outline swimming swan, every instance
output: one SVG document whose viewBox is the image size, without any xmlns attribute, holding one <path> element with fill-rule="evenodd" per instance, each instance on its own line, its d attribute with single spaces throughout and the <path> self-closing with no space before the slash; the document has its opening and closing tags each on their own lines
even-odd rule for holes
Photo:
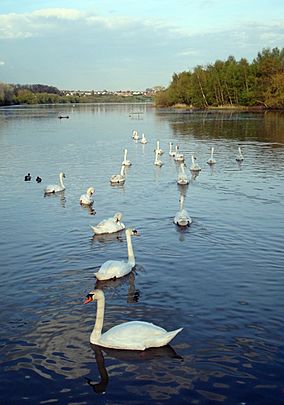
<svg viewBox="0 0 284 405">
<path fill-rule="evenodd" d="M 132 137 L 134 140 L 138 140 L 139 138 L 139 136 L 137 130 L 133 130 Z"/>
<path fill-rule="evenodd" d="M 124 158 L 122 164 L 122 165 L 127 166 L 131 166 L 131 164 L 132 164 L 130 160 L 127 160 L 127 155 L 128 151 L 125 147 L 124 152 Z"/>
<path fill-rule="evenodd" d="M 238 152 L 239 152 L 237 156 L 236 157 L 236 161 L 241 162 L 245 159 L 244 158 L 240 147 L 238 147 Z"/>
<path fill-rule="evenodd" d="M 215 164 L 216 162 L 216 161 L 213 156 L 214 151 L 214 147 L 212 147 L 211 150 L 211 155 L 209 159 L 207 161 L 208 164 L 211 165 Z"/>
<path fill-rule="evenodd" d="M 92 205 L 94 203 L 93 194 L 95 193 L 95 189 L 93 187 L 89 187 L 86 192 L 86 194 L 81 195 L 80 200 L 80 204 L 83 205 Z"/>
<path fill-rule="evenodd" d="M 142 137 L 140 143 L 142 144 L 146 144 L 148 142 L 144 134 L 145 133 L 142 133 Z"/>
<path fill-rule="evenodd" d="M 156 152 L 159 154 L 157 155 L 161 155 L 165 152 L 160 148 L 160 144 L 159 140 L 157 140 L 156 147 L 157 148 L 153 151 Z"/>
<path fill-rule="evenodd" d="M 102 334 L 103 323 L 104 321 L 105 299 L 104 294 L 102 290 L 96 289 L 98 290 L 91 291 L 87 296 L 84 302 L 86 304 L 95 300 L 97 300 L 97 309 L 95 325 L 90 337 L 90 342 L 97 345 L 108 348 L 127 350 L 144 350 L 153 347 L 161 347 L 167 345 L 183 328 L 168 332 L 164 329 L 151 323 L 142 321 L 133 321 L 127 322 L 114 326 L 106 332 Z"/>
<path fill-rule="evenodd" d="M 122 277 L 131 272 L 135 265 L 135 259 L 132 245 L 131 236 L 136 235 L 134 236 L 139 236 L 138 230 L 130 229 L 126 229 L 126 235 L 128 254 L 128 261 L 109 260 L 105 262 L 95 274 L 96 278 L 99 280 L 105 280 Z"/>
<path fill-rule="evenodd" d="M 179 210 L 176 214 L 173 222 L 177 225 L 182 227 L 187 226 L 191 226 L 189 225 L 193 222 L 192 221 L 185 208 L 184 210 L 184 197 L 183 193 L 180 197 L 180 205 Z"/>
<path fill-rule="evenodd" d="M 176 161 L 183 162 L 184 160 L 184 156 L 183 154 L 179 152 L 179 147 L 180 146 L 176 145 L 176 149 L 174 157 L 175 162 Z"/>
<path fill-rule="evenodd" d="M 111 176 L 110 181 L 111 184 L 118 184 L 122 185 L 124 184 L 126 179 L 125 174 L 125 167 L 122 163 L 120 174 L 114 175 Z"/>
<path fill-rule="evenodd" d="M 119 212 L 114 215 L 114 216 L 107 219 L 105 219 L 98 224 L 94 226 L 91 226 L 95 234 L 108 234 L 118 232 L 124 229 L 125 229 L 125 225 L 121 222 L 122 216 L 123 215 Z"/>
<path fill-rule="evenodd" d="M 158 150 L 157 148 L 155 154 L 155 159 L 154 164 L 157 166 L 161 167 L 163 164 L 164 163 L 160 160 Z"/>
<path fill-rule="evenodd" d="M 201 171 L 201 170 L 200 166 L 196 163 L 196 157 L 194 157 L 194 155 L 191 156 L 192 164 L 190 168 L 191 171 L 193 172 L 197 172 Z"/>
<path fill-rule="evenodd" d="M 48 185 L 45 189 L 44 191 L 46 195 L 47 194 L 54 193 L 63 191 L 64 189 L 65 191 L 65 187 L 63 182 L 63 178 L 65 178 L 65 175 L 62 171 L 59 175 L 60 185 Z"/>
<path fill-rule="evenodd" d="M 185 164 L 182 162 L 180 165 L 179 172 L 177 180 L 177 183 L 180 185 L 185 185 L 189 184 L 189 181 L 187 176 L 185 172 Z"/>
</svg>

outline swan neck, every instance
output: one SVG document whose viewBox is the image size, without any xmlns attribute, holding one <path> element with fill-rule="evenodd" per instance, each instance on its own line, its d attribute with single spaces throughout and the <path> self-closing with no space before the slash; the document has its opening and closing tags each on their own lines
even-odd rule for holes
<svg viewBox="0 0 284 405">
<path fill-rule="evenodd" d="M 131 234 L 127 232 L 126 233 L 127 246 L 128 252 L 128 263 L 132 264 L 133 267 L 135 264 L 135 260 L 133 248 L 132 243 Z"/>
<path fill-rule="evenodd" d="M 95 342 L 94 343 L 100 339 L 102 331 L 104 319 L 104 315 L 105 301 L 104 297 L 100 297 L 97 301 L 97 307 L 96 320 L 94 328 L 91 335 L 91 342 Z"/>
<path fill-rule="evenodd" d="M 125 149 L 124 152 L 124 161 L 126 161 L 127 153 L 127 149 Z"/>
<path fill-rule="evenodd" d="M 184 195 L 181 195 L 180 198 L 180 210 L 182 210 L 184 206 Z"/>
<path fill-rule="evenodd" d="M 63 177 L 62 173 L 61 175 L 60 173 L 60 184 L 62 188 L 64 188 Z"/>
<path fill-rule="evenodd" d="M 124 176 L 124 165 L 122 165 L 120 175 L 123 176 Z"/>
</svg>

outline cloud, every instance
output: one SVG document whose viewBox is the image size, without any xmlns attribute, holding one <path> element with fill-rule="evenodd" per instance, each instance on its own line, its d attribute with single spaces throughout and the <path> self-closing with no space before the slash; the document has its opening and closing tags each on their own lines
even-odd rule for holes
<svg viewBox="0 0 284 405">
<path fill-rule="evenodd" d="M 4 61 L 0 61 L 0 66 L 2 66 L 6 63 Z"/>
</svg>

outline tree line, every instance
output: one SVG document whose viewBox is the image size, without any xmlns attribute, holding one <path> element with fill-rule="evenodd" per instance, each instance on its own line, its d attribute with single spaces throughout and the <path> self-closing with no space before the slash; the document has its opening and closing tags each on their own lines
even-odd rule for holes
<svg viewBox="0 0 284 405">
<path fill-rule="evenodd" d="M 61 91 L 53 86 L 38 84 L 26 85 L 0 83 L 0 106 L 18 105 L 27 104 L 57 104 L 72 103 L 70 104 L 83 103 L 108 102 L 140 102 L 151 101 L 151 98 L 141 95 L 124 97 L 119 95 L 111 94 L 96 94 L 92 92 L 88 95 L 82 94 L 78 92 L 71 95 Z"/>
<path fill-rule="evenodd" d="M 212 64 L 205 66 L 198 65 L 191 71 L 184 71 L 180 73 L 174 73 L 169 87 L 157 93 L 154 98 L 156 106 L 164 107 L 168 107 L 180 104 L 192 107 L 200 108 L 221 107 L 262 107 L 267 109 L 271 108 L 280 109 L 284 109 L 284 48 L 280 49 L 276 47 L 272 49 L 268 48 L 264 48 L 250 64 L 244 57 L 238 61 L 231 55 L 225 61 L 217 60 Z"/>
</svg>

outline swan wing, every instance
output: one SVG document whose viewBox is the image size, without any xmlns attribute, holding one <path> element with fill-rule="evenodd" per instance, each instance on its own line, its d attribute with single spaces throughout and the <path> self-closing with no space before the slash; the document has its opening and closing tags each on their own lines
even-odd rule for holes
<svg viewBox="0 0 284 405">
<path fill-rule="evenodd" d="M 118 349 L 135 350 L 144 350 L 150 347 L 160 347 L 169 343 L 182 329 L 178 329 L 174 331 L 168 332 L 164 329 L 154 324 L 142 321 L 134 321 L 121 324 L 114 327 L 109 330 L 102 335 L 98 343 L 106 347 L 110 347 Z"/>
<path fill-rule="evenodd" d="M 92 228 L 96 234 L 113 233 L 117 232 L 126 228 L 124 224 L 120 222 L 116 222 L 113 218 L 109 218 L 100 222 L 100 223 L 93 227 Z"/>
<path fill-rule="evenodd" d="M 98 271 L 98 272 L 94 273 L 97 279 L 100 280 L 105 280 L 122 277 L 127 274 L 132 270 L 133 266 L 127 262 L 123 261 L 121 261 L 109 260 L 102 265 Z"/>
</svg>

